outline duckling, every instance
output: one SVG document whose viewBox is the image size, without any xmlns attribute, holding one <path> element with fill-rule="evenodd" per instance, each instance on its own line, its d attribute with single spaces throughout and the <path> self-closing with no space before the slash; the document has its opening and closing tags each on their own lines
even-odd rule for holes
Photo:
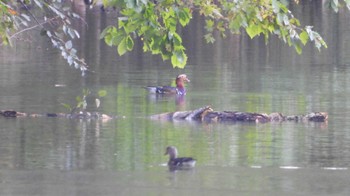
<svg viewBox="0 0 350 196">
<path fill-rule="evenodd" d="M 173 146 L 169 146 L 166 148 L 166 152 L 165 155 L 169 155 L 169 159 L 168 164 L 170 170 L 183 169 L 190 169 L 194 167 L 196 163 L 196 159 L 195 159 L 191 157 L 177 157 L 178 154 L 177 149 L 177 148 Z"/>
<path fill-rule="evenodd" d="M 186 74 L 181 74 L 177 76 L 175 80 L 176 86 L 177 87 L 167 86 L 149 86 L 145 87 L 150 93 L 157 94 L 171 94 L 184 95 L 186 94 L 185 83 L 186 82 L 190 82 L 190 80 L 188 79 Z"/>
</svg>

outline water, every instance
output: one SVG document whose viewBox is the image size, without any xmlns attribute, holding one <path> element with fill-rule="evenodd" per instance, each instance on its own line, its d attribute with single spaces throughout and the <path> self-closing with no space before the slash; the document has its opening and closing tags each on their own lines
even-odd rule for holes
<svg viewBox="0 0 350 196">
<path fill-rule="evenodd" d="M 111 48 L 98 41 L 94 41 L 103 27 L 112 22 L 112 16 L 95 11 L 84 13 L 90 25 L 88 29 L 84 26 L 77 26 L 82 33 L 81 42 L 76 43 L 92 70 L 85 79 L 80 76 L 80 72 L 71 68 L 60 58 L 60 54 L 51 48 L 47 40 L 32 34 L 33 42 L 16 42 L 14 48 L 2 48 L 0 55 L 0 107 L 30 113 L 67 112 L 62 103 L 74 105 L 76 97 L 81 95 L 83 89 L 88 88 L 92 92 L 88 99 L 90 111 L 95 111 L 94 100 L 99 89 L 105 89 L 108 93 L 101 101 L 100 112 L 119 117 L 109 121 L 92 121 L 29 117 L 12 119 L 0 118 L 0 195 L 206 195 L 346 195 L 350 192 L 348 184 L 350 163 L 350 125 L 348 121 L 350 106 L 347 96 L 350 92 L 349 47 L 348 43 L 350 28 L 347 23 L 350 14 L 346 12 L 335 14 L 317 4 L 306 2 L 303 9 L 296 10 L 295 14 L 307 24 L 311 24 L 326 38 L 329 48 L 320 52 L 310 46 L 306 47 L 302 55 L 297 55 L 293 50 L 272 38 L 267 46 L 262 39 L 250 40 L 247 35 L 231 36 L 224 40 L 218 39 L 214 45 L 204 44 L 201 20 L 182 31 L 190 62 L 184 70 L 172 69 L 171 65 L 157 57 L 142 53 L 142 46 L 136 40 L 135 51 L 119 58 L 115 48 Z M 300 123 L 290 122 L 261 124 L 249 123 L 221 124 L 201 124 L 186 122 L 169 122 L 149 120 L 148 115 L 178 110 L 191 110 L 210 104 L 214 110 L 224 110 L 269 113 L 280 112 L 286 115 L 303 114 L 314 111 L 329 112 L 329 121 L 325 123 Z M 142 87 L 148 85 L 169 84 L 178 73 L 186 73 L 192 81 L 187 85 L 188 93 L 184 100 L 177 100 L 173 97 L 157 97 L 148 95 Z M 166 166 L 167 158 L 164 154 L 167 145 L 176 145 L 182 156 L 194 156 L 197 160 L 197 167 L 190 171 L 169 172 Z"/>
<path fill-rule="evenodd" d="M 322 171 L 307 169 L 309 170 L 283 170 L 270 168 L 264 169 L 230 168 L 215 167 L 213 168 L 199 168 L 194 172 L 190 173 L 186 172 L 171 173 L 162 171 L 156 174 L 149 172 L 139 172 L 135 171 L 123 172 L 95 171 L 85 171 L 59 172 L 50 170 L 48 171 L 21 171 L 3 172 L 2 176 L 13 181 L 3 182 L 2 193 L 9 195 L 114 195 L 192 195 L 266 195 L 306 195 L 319 194 L 328 195 L 332 194 L 339 195 L 344 195 L 348 192 L 347 181 L 349 175 L 341 171 Z M 316 172 L 319 178 L 315 178 L 308 174 Z M 230 175 L 226 174 L 230 171 Z"/>
</svg>

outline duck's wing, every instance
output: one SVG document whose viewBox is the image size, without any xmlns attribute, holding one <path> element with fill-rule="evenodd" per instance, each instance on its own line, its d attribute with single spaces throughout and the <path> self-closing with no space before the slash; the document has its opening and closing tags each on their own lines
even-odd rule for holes
<svg viewBox="0 0 350 196">
<path fill-rule="evenodd" d="M 166 86 L 162 86 L 162 87 L 158 89 L 158 93 L 161 94 L 176 94 L 177 92 L 177 91 L 176 87 Z"/>
<path fill-rule="evenodd" d="M 181 166 L 194 167 L 196 161 L 197 160 L 191 157 L 178 157 L 180 158 L 176 158 L 171 161 L 173 161 L 173 165 L 176 166 Z"/>
<path fill-rule="evenodd" d="M 144 87 L 149 93 L 156 94 L 157 93 L 157 89 L 160 87 L 154 86 L 148 86 Z"/>
<path fill-rule="evenodd" d="M 144 88 L 147 90 L 148 90 L 148 92 L 156 94 L 177 94 L 177 90 L 176 87 L 166 86 L 148 86 Z"/>
</svg>

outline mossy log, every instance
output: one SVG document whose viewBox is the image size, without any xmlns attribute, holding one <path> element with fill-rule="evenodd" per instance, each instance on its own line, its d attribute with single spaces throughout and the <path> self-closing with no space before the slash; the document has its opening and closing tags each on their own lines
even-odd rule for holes
<svg viewBox="0 0 350 196">
<path fill-rule="evenodd" d="M 328 114 L 324 112 L 312 112 L 304 115 L 300 115 L 286 116 L 280 113 L 273 113 L 269 114 L 261 113 L 255 113 L 232 111 L 214 111 L 210 106 L 206 106 L 195 110 L 189 111 L 181 111 L 171 112 L 153 115 L 152 114 L 151 119 L 163 120 L 176 121 L 191 121 L 208 123 L 219 122 L 249 122 L 262 123 L 271 122 L 294 121 L 301 121 L 324 122 L 328 120 Z"/>
</svg>

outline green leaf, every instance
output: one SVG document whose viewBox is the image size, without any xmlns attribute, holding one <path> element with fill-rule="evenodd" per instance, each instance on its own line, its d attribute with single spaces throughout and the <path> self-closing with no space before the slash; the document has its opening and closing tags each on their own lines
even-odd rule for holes
<svg viewBox="0 0 350 196">
<path fill-rule="evenodd" d="M 190 12 L 189 8 L 184 8 L 184 9 L 179 11 L 178 15 L 180 24 L 183 26 L 185 26 L 189 23 L 191 16 L 190 17 Z"/>
<path fill-rule="evenodd" d="M 174 46 L 175 48 L 179 46 L 182 46 L 182 40 L 181 36 L 176 33 L 174 33 L 173 36 L 173 40 Z"/>
<path fill-rule="evenodd" d="M 132 36 L 128 36 L 126 40 L 126 47 L 128 51 L 131 51 L 133 49 L 134 43 L 131 37 Z"/>
<path fill-rule="evenodd" d="M 179 50 L 181 51 L 174 51 L 172 56 L 171 57 L 171 61 L 174 68 L 176 67 L 179 68 L 184 68 L 187 62 L 187 55 L 185 54 L 183 50 Z"/>
<path fill-rule="evenodd" d="M 125 1 L 127 8 L 129 8 L 134 10 L 138 13 L 140 13 L 142 11 L 143 5 L 144 4 L 141 4 L 139 0 L 127 0 Z"/>
<path fill-rule="evenodd" d="M 113 36 L 111 41 L 112 45 L 119 45 L 122 41 L 122 40 L 126 38 L 127 34 L 125 34 L 125 32 L 120 30 L 118 31 L 117 32 L 112 34 L 112 36 Z"/>
<path fill-rule="evenodd" d="M 287 2 L 282 3 L 284 2 L 282 1 L 280 1 L 279 6 L 281 10 L 285 13 L 288 13 L 289 11 L 287 7 L 285 7 L 287 6 L 283 4 Z"/>
<path fill-rule="evenodd" d="M 270 33 L 271 33 L 275 30 L 275 26 L 273 24 L 269 24 L 267 28 Z"/>
<path fill-rule="evenodd" d="M 151 42 L 150 45 L 150 49 L 151 47 L 152 54 L 159 54 L 161 51 L 161 47 L 163 40 L 161 37 L 154 37 Z"/>
<path fill-rule="evenodd" d="M 83 105 L 84 104 L 82 100 L 81 102 L 78 102 L 76 108 L 81 108 Z"/>
<path fill-rule="evenodd" d="M 302 31 L 299 36 L 300 38 L 301 43 L 304 45 L 306 45 L 306 44 L 308 41 L 309 37 L 307 32 L 306 31 Z"/>
<path fill-rule="evenodd" d="M 72 107 L 68 104 L 62 103 L 60 104 L 64 106 L 62 107 L 65 107 L 67 110 L 72 111 Z"/>
<path fill-rule="evenodd" d="M 247 34 L 249 35 L 251 39 L 258 35 L 262 32 L 261 29 L 260 25 L 250 24 L 246 29 Z"/>
<path fill-rule="evenodd" d="M 83 94 L 84 98 L 92 92 L 88 89 L 84 88 L 83 90 Z"/>
<path fill-rule="evenodd" d="M 177 21 L 174 17 L 170 17 L 164 21 L 166 28 L 168 28 L 171 32 L 175 32 L 176 31 Z"/>
<path fill-rule="evenodd" d="M 77 96 L 76 99 L 77 102 L 81 102 L 82 100 L 83 99 L 79 96 Z"/>
<path fill-rule="evenodd" d="M 222 22 L 224 21 L 220 21 L 217 23 L 217 27 L 216 27 L 220 32 L 224 32 L 226 30 L 224 25 L 226 25 Z"/>
<path fill-rule="evenodd" d="M 124 55 L 127 51 L 127 43 L 126 45 L 127 41 L 126 42 L 127 38 L 124 38 L 119 44 L 117 49 L 118 53 L 120 56 Z"/>
<path fill-rule="evenodd" d="M 161 55 L 163 60 L 168 60 L 172 57 L 171 53 L 167 52 L 162 52 Z M 173 65 L 174 67 L 174 64 Z"/>
<path fill-rule="evenodd" d="M 127 36 L 124 31 L 120 30 L 118 30 L 115 28 L 109 28 L 105 33 L 105 38 L 104 36 L 105 42 L 106 44 L 110 46 L 117 45 Z"/>
<path fill-rule="evenodd" d="M 113 40 L 112 42 L 113 36 L 110 35 L 106 35 L 104 38 L 105 43 L 109 46 L 112 46 L 113 44 Z"/>
<path fill-rule="evenodd" d="M 212 32 L 213 31 L 214 21 L 209 19 L 207 19 L 206 22 L 206 26 L 205 27 L 208 32 Z"/>
<path fill-rule="evenodd" d="M 299 42 L 295 42 L 294 45 L 296 52 L 300 55 L 302 52 L 302 47 L 300 43 Z"/>
<path fill-rule="evenodd" d="M 106 35 L 110 33 L 111 29 L 115 28 L 114 29 L 116 28 L 113 26 L 107 26 L 101 33 L 99 37 L 99 39 L 101 39 L 105 38 Z"/>
<path fill-rule="evenodd" d="M 215 38 L 213 37 L 212 33 L 209 33 L 204 36 L 204 37 L 207 43 L 214 43 L 215 42 Z"/>
<path fill-rule="evenodd" d="M 321 38 L 320 42 L 324 48 L 328 48 L 328 47 L 325 41 L 320 37 Z"/>
<path fill-rule="evenodd" d="M 241 19 L 240 15 L 238 15 L 232 20 L 230 20 L 229 25 L 229 29 L 230 27 L 231 31 L 235 32 L 239 32 L 239 30 L 241 26 L 241 22 L 242 18 Z"/>
<path fill-rule="evenodd" d="M 105 90 L 102 90 L 98 91 L 98 96 L 101 97 L 105 97 L 107 95 L 107 91 Z"/>
<path fill-rule="evenodd" d="M 133 19 L 135 20 L 131 22 L 128 22 L 124 29 L 126 30 L 124 31 L 128 34 L 132 32 L 135 32 L 141 25 L 142 27 L 141 21 L 137 19 Z"/>
<path fill-rule="evenodd" d="M 291 18 L 290 20 L 290 24 L 291 23 L 295 25 L 300 26 L 300 21 L 299 20 L 295 18 Z"/>
<path fill-rule="evenodd" d="M 294 41 L 294 40 L 289 37 L 287 37 L 287 42 L 288 46 L 292 46 L 292 45 Z"/>
</svg>

